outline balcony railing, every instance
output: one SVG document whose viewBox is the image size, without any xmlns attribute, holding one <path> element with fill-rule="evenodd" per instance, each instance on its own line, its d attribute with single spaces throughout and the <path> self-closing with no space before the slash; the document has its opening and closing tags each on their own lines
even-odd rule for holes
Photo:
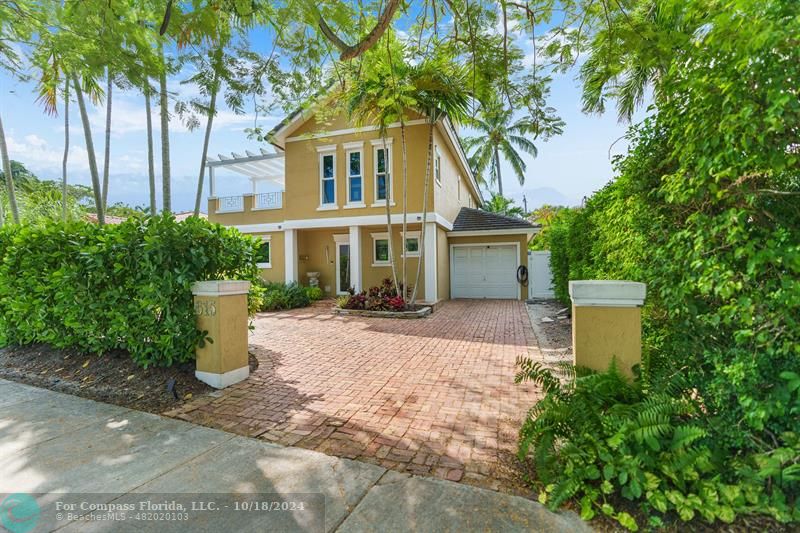
<svg viewBox="0 0 800 533">
<path fill-rule="evenodd" d="M 280 191 L 276 192 L 260 193 L 254 195 L 253 210 L 260 210 L 279 209 L 283 207 L 283 193 Z"/>
<path fill-rule="evenodd" d="M 244 196 L 229 196 L 227 197 L 218 197 L 217 213 L 244 212 Z"/>
</svg>

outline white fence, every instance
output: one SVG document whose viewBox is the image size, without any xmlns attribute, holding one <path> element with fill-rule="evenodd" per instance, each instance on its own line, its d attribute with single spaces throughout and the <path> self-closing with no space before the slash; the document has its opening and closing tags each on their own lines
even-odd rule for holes
<svg viewBox="0 0 800 533">
<path fill-rule="evenodd" d="M 553 286 L 552 274 L 550 268 L 550 251 L 528 251 L 528 268 L 529 272 L 528 287 L 528 298 L 554 298 Z"/>
</svg>

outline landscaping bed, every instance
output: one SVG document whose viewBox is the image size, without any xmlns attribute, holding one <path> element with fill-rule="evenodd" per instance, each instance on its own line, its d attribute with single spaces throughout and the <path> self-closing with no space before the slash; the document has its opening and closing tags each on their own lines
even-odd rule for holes
<svg viewBox="0 0 800 533">
<path fill-rule="evenodd" d="M 368 310 L 358 309 L 345 309 L 334 307 L 332 309 L 335 314 L 366 317 L 385 318 L 395 318 L 410 319 L 423 318 L 431 314 L 432 310 L 431 306 L 423 306 L 416 309 L 401 311 Z"/>
<path fill-rule="evenodd" d="M 194 377 L 195 365 L 194 361 L 166 367 L 152 367 L 144 369 L 136 365 L 126 351 L 116 351 L 100 356 L 90 355 L 74 350 L 62 350 L 40 344 L 0 349 L 0 377 L 44 388 L 157 414 L 179 407 L 191 399 L 214 392 L 212 388 Z M 257 358 L 250 354 L 250 368 L 252 373 L 258 366 Z M 168 391 L 168 384 L 174 379 L 174 386 Z"/>
</svg>

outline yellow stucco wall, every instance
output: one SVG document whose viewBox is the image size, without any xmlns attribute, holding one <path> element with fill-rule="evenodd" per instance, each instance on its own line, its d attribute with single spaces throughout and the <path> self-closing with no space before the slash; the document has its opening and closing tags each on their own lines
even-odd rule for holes
<svg viewBox="0 0 800 533">
<path fill-rule="evenodd" d="M 387 233 L 387 225 L 371 226 L 361 228 L 362 251 L 362 285 L 364 289 L 378 285 L 386 278 L 392 278 L 392 267 L 388 265 L 373 266 L 373 233 Z M 402 280 L 401 237 L 402 226 L 393 224 L 392 231 L 392 242 L 396 259 L 394 263 L 397 270 L 398 281 Z M 406 275 L 407 285 L 412 288 L 416 281 L 416 275 L 419 258 L 409 256 L 406 260 Z M 423 300 L 424 292 L 424 264 L 418 281 L 417 298 Z M 408 224 L 408 232 L 420 231 L 420 224 Z"/>
<path fill-rule="evenodd" d="M 436 128 L 434 136 L 434 146 L 439 149 L 441 160 L 441 182 L 437 182 L 432 174 L 431 184 L 434 190 L 434 199 L 435 211 L 450 222 L 454 221 L 462 207 L 475 207 L 477 203 L 466 184 L 466 175 L 452 151 L 448 149 L 448 144 L 440 131 Z M 472 196 L 473 202 L 468 201 Z"/>
<path fill-rule="evenodd" d="M 284 243 L 284 235 L 283 231 L 277 231 L 271 232 L 248 234 L 256 238 L 260 238 L 263 236 L 269 236 L 270 240 L 270 268 L 264 268 L 260 269 L 261 278 L 267 281 L 278 282 L 285 282 L 285 266 Z"/>
<path fill-rule="evenodd" d="M 250 194 L 245 194 L 243 200 L 244 212 L 222 213 L 217 213 L 218 199 L 208 199 L 208 215 L 211 222 L 219 223 L 227 226 L 248 224 L 265 223 L 278 223 L 283 221 L 285 216 L 285 211 L 282 209 L 261 209 L 253 210 L 254 200 L 254 195 Z M 286 200 L 284 194 L 284 206 Z"/>
<path fill-rule="evenodd" d="M 197 360 L 196 365 L 197 371 L 221 374 L 248 366 L 248 307 L 246 293 L 235 295 L 211 296 L 194 296 L 198 330 L 208 331 L 207 336 L 214 342 L 206 342 L 203 346 L 196 349 Z"/>
<path fill-rule="evenodd" d="M 527 246 L 528 238 L 526 234 L 518 235 L 510 234 L 512 235 L 495 235 L 483 236 L 461 237 L 449 237 L 449 244 L 467 244 L 490 243 L 519 243 L 519 265 L 525 265 L 527 268 Z M 526 299 L 528 290 L 527 286 L 519 285 L 520 289 L 519 296 L 520 299 Z"/>
<path fill-rule="evenodd" d="M 641 362 L 641 308 L 635 307 L 572 306 L 574 363 L 586 367 L 599 371 L 607 370 L 613 357 L 616 357 L 617 368 L 628 376 L 632 376 L 632 367 Z"/>
</svg>

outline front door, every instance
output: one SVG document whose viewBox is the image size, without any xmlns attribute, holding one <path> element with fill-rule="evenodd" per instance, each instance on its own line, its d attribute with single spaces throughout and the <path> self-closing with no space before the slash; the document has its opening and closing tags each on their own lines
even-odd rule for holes
<svg viewBox="0 0 800 533">
<path fill-rule="evenodd" d="M 349 242 L 336 242 L 336 290 L 337 294 L 346 294 L 351 287 L 350 274 L 350 247 Z"/>
</svg>

